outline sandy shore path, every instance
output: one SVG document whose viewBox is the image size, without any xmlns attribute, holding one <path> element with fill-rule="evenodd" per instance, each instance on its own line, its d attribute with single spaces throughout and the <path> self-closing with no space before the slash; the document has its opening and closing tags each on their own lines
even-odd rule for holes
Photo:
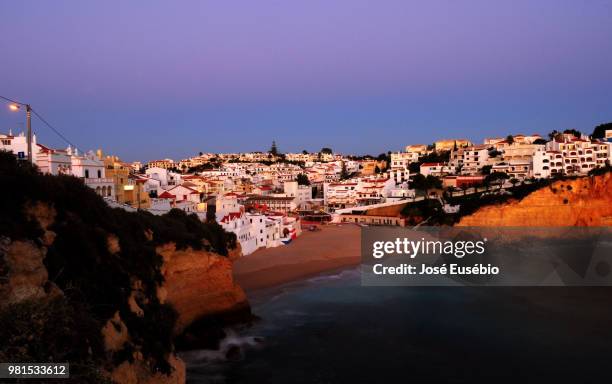
<svg viewBox="0 0 612 384">
<path fill-rule="evenodd" d="M 311 232 L 304 230 L 301 236 L 288 245 L 274 248 L 261 249 L 249 255 L 240 258 L 234 264 L 234 276 L 238 283 L 247 291 L 274 286 L 317 274 L 326 271 L 359 264 L 360 260 L 360 227 L 349 224 L 337 226 L 333 225 L 321 227 L 321 231 Z"/>
</svg>

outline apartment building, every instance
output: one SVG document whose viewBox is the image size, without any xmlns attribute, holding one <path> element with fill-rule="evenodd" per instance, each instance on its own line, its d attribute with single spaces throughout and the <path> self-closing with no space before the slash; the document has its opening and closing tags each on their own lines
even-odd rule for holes
<svg viewBox="0 0 612 384">
<path fill-rule="evenodd" d="M 491 171 L 494 172 L 500 172 L 507 173 L 510 178 L 524 179 L 530 177 L 532 173 L 533 165 L 532 161 L 513 160 L 509 162 L 501 162 L 496 164 L 492 166 Z"/>
<path fill-rule="evenodd" d="M 533 177 L 540 178 L 546 178 L 558 175 L 563 174 L 564 170 L 564 161 L 562 153 L 558 151 L 538 150 L 533 157 Z"/>
<path fill-rule="evenodd" d="M 430 175 L 440 177 L 449 174 L 455 174 L 455 167 L 446 164 L 442 162 L 433 162 L 431 163 L 422 163 L 420 166 L 420 173 L 425 176 Z"/>
<path fill-rule="evenodd" d="M 591 140 L 584 136 L 579 138 L 569 135 L 562 135 L 547 143 L 546 149 L 552 151 L 558 151 L 563 157 L 563 172 L 566 174 L 586 174 L 593 168 L 605 166 L 610 158 L 610 147 L 611 143 L 597 140 Z"/>
<path fill-rule="evenodd" d="M 327 206 L 330 211 L 334 211 L 336 209 L 351 207 L 356 205 L 357 189 L 358 182 L 352 180 L 347 182 L 339 182 L 323 183 L 323 189 L 324 205 Z"/>
<path fill-rule="evenodd" d="M 127 200 L 124 195 L 125 187 L 131 185 L 133 190 L 134 184 L 130 184 L 129 176 L 131 172 L 131 167 L 128 163 L 121 162 L 117 156 L 109 156 L 103 157 L 101 151 L 99 151 L 98 156 L 103 159 L 104 166 L 107 177 L 112 179 L 114 184 L 114 197 L 117 202 L 122 203 L 126 203 Z"/>
<path fill-rule="evenodd" d="M 150 161 L 147 164 L 147 168 L 159 168 L 168 169 L 175 168 L 177 164 L 171 159 L 164 159 L 160 160 L 156 160 Z"/>
<path fill-rule="evenodd" d="M 410 163 L 417 162 L 419 158 L 419 154 L 415 152 L 397 152 L 391 154 L 390 165 L 390 169 L 395 170 L 407 170 Z"/>
<path fill-rule="evenodd" d="M 249 195 L 245 201 L 245 205 L 248 207 L 253 207 L 273 211 L 285 213 L 291 212 L 296 210 L 297 208 L 294 197 L 281 196 Z"/>
<path fill-rule="evenodd" d="M 392 169 L 388 171 L 389 178 L 393 180 L 395 184 L 400 184 L 409 180 L 410 174 L 409 170 L 407 169 Z"/>
<path fill-rule="evenodd" d="M 472 146 L 461 148 L 452 149 L 449 158 L 449 165 L 456 169 L 461 169 L 461 174 L 476 174 L 481 170 L 483 166 L 490 164 L 489 159 L 489 148 L 485 145 L 480 145 L 476 146 Z"/>
<path fill-rule="evenodd" d="M 534 144 L 530 143 L 523 143 L 515 142 L 503 148 L 503 161 L 509 162 L 516 161 L 532 161 L 535 153 L 545 148 L 545 145 Z"/>
<path fill-rule="evenodd" d="M 436 151 L 449 151 L 455 148 L 455 147 L 459 148 L 472 146 L 472 144 L 469 140 L 465 139 L 450 139 L 446 140 L 435 141 L 434 146 Z"/>
</svg>

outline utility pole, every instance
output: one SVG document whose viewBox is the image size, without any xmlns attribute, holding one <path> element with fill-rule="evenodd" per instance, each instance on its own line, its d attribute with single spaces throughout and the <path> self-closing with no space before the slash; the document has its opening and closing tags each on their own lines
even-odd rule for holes
<svg viewBox="0 0 612 384">
<path fill-rule="evenodd" d="M 26 104 L 26 115 L 27 137 L 27 142 L 28 160 L 30 164 L 33 164 L 32 143 L 31 117 L 31 106 L 28 104 Z"/>
<path fill-rule="evenodd" d="M 137 191 L 137 200 L 138 198 L 137 209 L 140 210 L 141 208 L 141 199 L 140 190 L 138 182 L 138 180 L 136 180 L 136 183 L 135 183 Z"/>
</svg>

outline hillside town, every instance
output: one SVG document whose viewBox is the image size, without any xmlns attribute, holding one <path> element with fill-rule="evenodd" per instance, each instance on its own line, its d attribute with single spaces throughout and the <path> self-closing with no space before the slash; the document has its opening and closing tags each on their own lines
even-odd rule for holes
<svg viewBox="0 0 612 384">
<path fill-rule="evenodd" d="M 71 175 L 81 179 L 111 206 L 131 211 L 146 210 L 158 216 L 176 208 L 194 214 L 202 220 L 215 220 L 226 230 L 235 234 L 245 256 L 261 248 L 277 247 L 288 244 L 305 230 L 314 230 L 322 223 L 356 223 L 362 225 L 406 225 L 406 218 L 399 213 L 407 204 L 430 199 L 438 199 L 446 212 L 456 212 L 461 206 L 448 204 L 445 198 L 472 194 L 505 193 L 517 184 L 532 183 L 538 180 L 567 176 L 585 176 L 600 168 L 609 167 L 612 154 L 612 129 L 598 129 L 590 136 L 574 130 L 554 131 L 547 136 L 515 134 L 497 138 L 487 138 L 480 145 L 464 138 L 441 140 L 429 145 L 421 144 L 407 145 L 403 151 L 383 153 L 377 156 L 356 156 L 334 153 L 331 148 L 322 148 L 319 152 L 281 153 L 274 141 L 269 151 L 244 153 L 204 153 L 182 160 L 166 159 L 128 163 L 115 156 L 105 154 L 100 150 L 81 153 L 77 148 L 54 149 L 36 141 L 36 136 L 32 135 L 32 161 L 41 172 L 56 175 Z M 0 150 L 7 151 L 24 160 L 29 156 L 27 135 L 9 133 L 0 135 Z"/>
</svg>

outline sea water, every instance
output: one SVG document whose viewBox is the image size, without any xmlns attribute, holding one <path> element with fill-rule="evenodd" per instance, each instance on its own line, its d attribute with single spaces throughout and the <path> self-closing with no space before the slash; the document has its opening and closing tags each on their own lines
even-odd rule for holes
<svg viewBox="0 0 612 384">
<path fill-rule="evenodd" d="M 557 287 L 527 288 L 471 287 L 361 287 L 358 268 L 327 274 L 276 288 L 249 294 L 253 312 L 262 319 L 251 327 L 230 329 L 218 351 L 192 351 L 181 355 L 188 364 L 188 383 L 401 383 L 440 382 L 469 383 L 529 382 L 584 383 L 612 375 L 607 366 L 612 352 L 612 289 Z"/>
</svg>

